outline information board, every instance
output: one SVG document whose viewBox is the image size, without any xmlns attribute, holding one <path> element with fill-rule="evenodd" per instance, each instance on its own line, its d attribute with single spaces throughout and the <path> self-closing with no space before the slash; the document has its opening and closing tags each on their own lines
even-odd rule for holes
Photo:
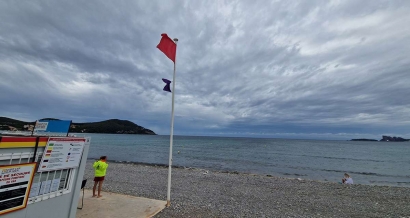
<svg viewBox="0 0 410 218">
<path fill-rule="evenodd" d="M 86 138 L 60 137 L 50 137 L 45 149 L 43 153 L 43 157 L 38 168 L 38 172 L 60 170 L 62 169 L 75 168 L 79 166 Z"/>
<path fill-rule="evenodd" d="M 37 121 L 34 130 L 34 132 L 43 132 L 66 133 L 68 132 L 71 124 L 71 120 L 39 120 L 41 121 Z"/>
<path fill-rule="evenodd" d="M 24 208 L 26 207 L 30 188 L 36 167 L 36 163 L 27 163 L 23 164 L 9 165 L 4 166 L 0 166 L 0 215 Z"/>
</svg>

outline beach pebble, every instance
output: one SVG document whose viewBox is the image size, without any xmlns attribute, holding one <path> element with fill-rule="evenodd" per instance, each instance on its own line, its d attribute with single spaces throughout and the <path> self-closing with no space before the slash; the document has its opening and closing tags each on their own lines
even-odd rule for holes
<svg viewBox="0 0 410 218">
<path fill-rule="evenodd" d="M 239 172 L 217 172 L 204 169 L 182 167 L 172 169 L 171 207 L 165 209 L 154 217 L 158 218 L 183 217 L 293 217 L 410 217 L 410 188 L 361 185 L 342 186 L 337 183 L 311 181 L 311 180 L 279 178 L 273 176 L 244 174 Z M 103 188 L 103 192 L 107 191 L 161 200 L 166 200 L 167 192 L 167 186 L 168 168 L 163 166 L 151 166 L 140 164 L 114 163 L 110 162 Z M 92 167 L 92 162 L 88 162 L 84 177 L 92 181 L 94 173 Z M 86 188 L 91 189 L 94 182 L 87 182 Z"/>
</svg>

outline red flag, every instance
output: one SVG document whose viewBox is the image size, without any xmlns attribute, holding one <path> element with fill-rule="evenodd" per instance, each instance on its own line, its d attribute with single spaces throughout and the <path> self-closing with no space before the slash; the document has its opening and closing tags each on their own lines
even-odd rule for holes
<svg viewBox="0 0 410 218">
<path fill-rule="evenodd" d="M 176 44 L 172 39 L 167 36 L 168 35 L 164 33 L 160 35 L 162 36 L 162 37 L 159 44 L 157 46 L 158 49 L 162 51 L 165 55 L 175 63 L 176 53 Z"/>
</svg>

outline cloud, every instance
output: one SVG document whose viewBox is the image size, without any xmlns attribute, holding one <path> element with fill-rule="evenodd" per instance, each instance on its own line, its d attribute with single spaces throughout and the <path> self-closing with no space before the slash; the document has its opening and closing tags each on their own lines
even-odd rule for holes
<svg viewBox="0 0 410 218">
<path fill-rule="evenodd" d="M 161 134 L 169 134 L 171 95 L 163 91 L 162 77 L 172 80 L 173 64 L 156 47 L 162 33 L 179 38 L 176 69 L 175 134 L 290 137 L 349 138 L 345 133 L 378 135 L 388 132 L 400 135 L 408 134 L 404 128 L 410 124 L 410 98 L 408 98 L 410 60 L 407 56 L 410 48 L 410 29 L 406 28 L 410 20 L 410 3 L 395 1 L 288 1 L 254 2 L 250 1 L 208 2 L 185 1 L 171 2 L 154 1 L 140 2 L 129 1 L 111 2 L 87 1 L 54 2 L 32 1 L 23 2 L 3 1 L 0 5 L 0 96 L 2 100 L 1 115 L 24 120 L 33 120 L 45 117 L 72 119 L 77 122 L 96 121 L 113 118 L 127 119 Z"/>
</svg>

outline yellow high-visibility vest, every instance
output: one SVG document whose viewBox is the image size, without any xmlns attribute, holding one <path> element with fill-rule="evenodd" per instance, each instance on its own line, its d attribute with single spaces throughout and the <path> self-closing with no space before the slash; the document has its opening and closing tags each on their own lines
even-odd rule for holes
<svg viewBox="0 0 410 218">
<path fill-rule="evenodd" d="M 101 177 L 106 175 L 106 169 L 108 168 L 108 164 L 107 163 L 100 160 L 99 160 L 95 162 L 94 161 L 93 167 L 95 170 L 95 177 Z"/>
</svg>

